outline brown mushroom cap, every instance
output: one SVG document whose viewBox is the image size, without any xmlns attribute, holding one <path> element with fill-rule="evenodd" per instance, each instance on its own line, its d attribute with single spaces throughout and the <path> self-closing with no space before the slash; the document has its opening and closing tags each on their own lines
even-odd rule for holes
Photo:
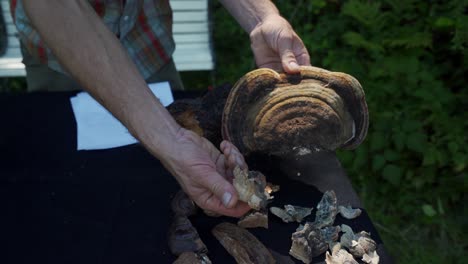
<svg viewBox="0 0 468 264">
<path fill-rule="evenodd" d="M 257 152 L 279 155 L 287 154 L 298 148 L 305 148 L 311 150 L 334 150 L 338 148 L 352 149 L 358 146 L 366 136 L 368 124 L 368 112 L 363 89 L 356 79 L 347 74 L 327 71 L 316 67 L 302 66 L 299 74 L 293 75 L 281 74 L 269 69 L 259 69 L 248 73 L 238 81 L 231 91 L 225 105 L 222 122 L 222 137 L 232 142 L 245 154 Z"/>
</svg>

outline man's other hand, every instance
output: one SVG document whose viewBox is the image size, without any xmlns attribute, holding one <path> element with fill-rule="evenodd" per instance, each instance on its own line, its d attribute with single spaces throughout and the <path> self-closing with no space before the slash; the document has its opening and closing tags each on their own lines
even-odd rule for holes
<svg viewBox="0 0 468 264">
<path fill-rule="evenodd" d="M 277 14 L 273 14 L 268 16 L 251 31 L 250 35 L 251 43 L 251 47 L 254 54 L 256 63 L 258 67 L 270 68 L 279 71 L 284 71 L 288 73 L 295 73 L 299 72 L 299 65 L 310 65 L 310 58 L 307 50 L 299 36 L 295 32 L 289 23 L 284 18 Z"/>
</svg>

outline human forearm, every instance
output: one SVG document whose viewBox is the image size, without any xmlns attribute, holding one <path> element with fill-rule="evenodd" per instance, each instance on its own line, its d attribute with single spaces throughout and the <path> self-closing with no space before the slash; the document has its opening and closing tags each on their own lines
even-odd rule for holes
<svg viewBox="0 0 468 264">
<path fill-rule="evenodd" d="M 24 0 L 24 7 L 35 28 L 39 31 L 42 38 L 67 71 L 88 91 L 120 120 L 154 154 L 160 158 L 161 153 L 156 153 L 168 148 L 169 139 L 176 133 L 179 127 L 156 98 L 152 95 L 143 79 L 127 54 L 116 38 L 101 21 L 87 1 L 33 0 Z"/>
<path fill-rule="evenodd" d="M 278 16 L 279 12 L 275 5 L 269 0 L 219 0 L 223 5 L 238 22 L 247 33 L 249 33 L 261 22 L 268 16 L 274 14 Z"/>
</svg>

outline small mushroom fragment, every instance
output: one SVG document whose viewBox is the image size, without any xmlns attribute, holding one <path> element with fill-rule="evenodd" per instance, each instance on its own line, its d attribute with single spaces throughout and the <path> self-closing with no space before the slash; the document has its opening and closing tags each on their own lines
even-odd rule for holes
<svg viewBox="0 0 468 264">
<path fill-rule="evenodd" d="M 188 252 L 205 253 L 208 251 L 205 245 L 201 239 L 197 231 L 193 226 L 190 221 L 186 216 L 179 215 L 175 215 L 172 224 L 169 229 L 168 235 L 169 239 L 169 247 L 172 254 L 178 256 L 184 252 Z"/>
<path fill-rule="evenodd" d="M 336 242 L 333 246 L 331 251 L 332 251 L 331 255 L 327 250 L 326 254 L 326 258 L 325 260 L 326 264 L 344 264 L 342 263 L 351 264 L 358 264 L 358 263 L 353 257 L 353 256 L 344 249 L 341 249 L 341 244 Z"/>
<path fill-rule="evenodd" d="M 187 216 L 187 217 L 195 214 L 197 210 L 197 207 L 193 201 L 181 190 L 179 190 L 174 197 L 171 202 L 171 208 L 174 213 L 174 214 L 178 215 Z"/>
<path fill-rule="evenodd" d="M 363 255 L 362 261 L 368 264 L 378 264 L 380 260 L 380 258 L 376 251 L 372 251 L 374 252 L 367 253 Z"/>
<path fill-rule="evenodd" d="M 272 214 L 275 215 L 283 220 L 283 222 L 289 223 L 295 221 L 294 217 L 290 215 L 284 210 L 278 207 L 270 207 L 270 209 L 269 209 Z"/>
<path fill-rule="evenodd" d="M 217 225 L 213 228 L 212 233 L 220 242 L 223 246 L 235 259 L 237 263 L 253 264 L 260 263 L 275 263 L 275 260 L 268 249 L 253 235 L 245 229 L 230 223 L 225 222 Z"/>
<path fill-rule="evenodd" d="M 363 257 L 366 253 L 368 254 L 376 250 L 377 245 L 375 241 L 370 238 L 370 234 L 364 231 L 362 231 L 356 235 L 357 240 L 353 240 L 352 243 L 351 247 L 349 249 L 350 253 L 357 257 Z"/>
<path fill-rule="evenodd" d="M 267 182 L 267 185 L 265 189 L 266 192 L 271 195 L 273 193 L 278 192 L 280 190 L 280 186 L 278 185 L 273 184 L 269 182 Z M 274 198 L 271 196 L 270 199 Z"/>
<path fill-rule="evenodd" d="M 257 171 L 251 171 L 243 170 L 238 166 L 236 166 L 233 172 L 234 175 L 233 184 L 238 193 L 240 200 L 248 203 L 251 208 L 256 210 L 260 210 L 266 207 L 267 201 L 270 195 L 265 191 L 266 185 L 266 181 L 265 176 L 261 173 Z"/>
<path fill-rule="evenodd" d="M 350 206 L 343 206 L 339 205 L 338 208 L 339 214 L 343 217 L 347 219 L 353 219 L 358 217 L 361 213 L 362 212 L 361 209 L 357 208 L 353 208 Z"/>
<path fill-rule="evenodd" d="M 377 245 L 375 241 L 371 239 L 370 234 L 364 231 L 355 234 L 352 229 L 348 226 L 342 223 L 341 230 L 345 233 L 341 237 L 340 241 L 342 246 L 346 247 L 353 256 L 361 258 L 367 253 L 368 254 L 376 250 Z"/>
<path fill-rule="evenodd" d="M 311 214 L 312 208 L 303 207 L 290 205 L 285 205 L 284 210 L 280 208 L 276 207 L 270 207 L 270 212 L 279 217 L 285 222 L 287 223 L 296 221 L 296 222 L 300 223 L 306 217 Z"/>
<path fill-rule="evenodd" d="M 317 228 L 321 228 L 327 226 L 331 226 L 334 222 L 337 212 L 337 198 L 335 193 L 332 189 L 331 191 L 326 191 L 323 196 L 321 200 L 317 206 L 316 218 L 315 219 L 314 224 Z"/>
<path fill-rule="evenodd" d="M 318 256 L 323 253 L 328 249 L 328 245 L 323 236 L 322 235 L 322 231 L 314 226 L 313 224 L 308 222 L 299 230 L 292 234 L 291 241 L 292 239 L 292 245 L 289 254 L 305 263 L 310 263 L 312 260 L 312 258 Z"/>
<path fill-rule="evenodd" d="M 312 259 L 312 250 L 308 243 L 307 238 L 303 235 L 294 233 L 292 239 L 292 244 L 291 248 L 289 252 L 290 255 L 306 264 L 311 263 Z"/>
<path fill-rule="evenodd" d="M 245 155 L 254 152 L 264 153 L 281 156 L 291 154 L 293 149 L 302 148 L 312 150 L 334 150 L 340 147 L 350 149 L 357 147 L 362 141 L 367 133 L 368 121 L 368 112 L 363 89 L 357 80 L 349 75 L 308 66 L 301 66 L 299 74 L 290 75 L 278 73 L 270 69 L 263 68 L 249 72 L 238 81 L 232 89 L 226 101 L 222 121 L 222 137 L 232 142 Z"/>
<path fill-rule="evenodd" d="M 193 252 L 184 252 L 172 263 L 175 264 L 210 264 L 212 263 L 208 257 L 207 258 L 206 254 L 197 254 Z"/>
<path fill-rule="evenodd" d="M 266 211 L 262 209 L 262 210 L 259 211 L 251 210 L 238 221 L 238 224 L 240 227 L 247 228 L 263 227 L 267 229 L 268 229 L 268 215 Z"/>
<path fill-rule="evenodd" d="M 329 227 L 324 227 L 320 229 L 322 238 L 330 247 L 331 249 L 331 245 L 338 240 L 341 229 L 339 226 L 327 226 Z"/>
</svg>

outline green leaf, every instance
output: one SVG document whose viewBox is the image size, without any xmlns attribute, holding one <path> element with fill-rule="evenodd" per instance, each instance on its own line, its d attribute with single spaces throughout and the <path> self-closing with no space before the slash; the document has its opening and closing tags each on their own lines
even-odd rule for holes
<svg viewBox="0 0 468 264">
<path fill-rule="evenodd" d="M 453 19 L 446 17 L 439 17 L 434 23 L 434 27 L 440 29 L 448 28 L 449 27 L 453 27 L 455 25 L 455 21 Z"/>
<path fill-rule="evenodd" d="M 431 148 L 424 152 L 424 156 L 422 165 L 424 166 L 428 166 L 433 165 L 436 163 L 437 159 L 437 150 L 431 149 Z"/>
<path fill-rule="evenodd" d="M 406 139 L 406 134 L 405 134 L 401 132 L 398 132 L 393 135 L 393 143 L 395 144 L 396 148 L 398 151 L 402 151 L 405 145 Z"/>
<path fill-rule="evenodd" d="M 429 217 L 433 217 L 434 216 L 438 213 L 436 211 L 433 207 L 433 206 L 428 204 L 424 204 L 423 206 L 422 204 L 422 209 L 425 215 Z"/>
<path fill-rule="evenodd" d="M 415 132 L 417 133 L 413 133 L 409 134 L 406 140 L 406 144 L 408 148 L 408 149 L 412 150 L 416 152 L 422 153 L 427 150 L 426 147 L 426 137 L 424 134 Z"/>
<path fill-rule="evenodd" d="M 384 133 L 380 132 L 375 132 L 370 135 L 370 149 L 371 151 L 375 151 L 383 149 L 387 146 L 388 142 L 387 141 Z"/>
<path fill-rule="evenodd" d="M 384 156 L 387 161 L 396 161 L 400 159 L 400 153 L 397 152 L 391 149 L 386 149 L 384 152 Z"/>
<path fill-rule="evenodd" d="M 381 155 L 375 155 L 372 159 L 372 169 L 373 171 L 377 171 L 380 170 L 384 166 L 386 162 L 385 158 Z"/>
<path fill-rule="evenodd" d="M 400 167 L 397 166 L 392 164 L 387 164 L 383 169 L 382 174 L 383 178 L 395 186 L 398 186 L 400 182 L 402 177 L 403 171 Z"/>
<path fill-rule="evenodd" d="M 410 120 L 404 120 L 402 123 L 402 130 L 406 132 L 412 132 L 416 130 L 420 129 L 421 125 L 421 123 L 420 121 Z"/>
</svg>

